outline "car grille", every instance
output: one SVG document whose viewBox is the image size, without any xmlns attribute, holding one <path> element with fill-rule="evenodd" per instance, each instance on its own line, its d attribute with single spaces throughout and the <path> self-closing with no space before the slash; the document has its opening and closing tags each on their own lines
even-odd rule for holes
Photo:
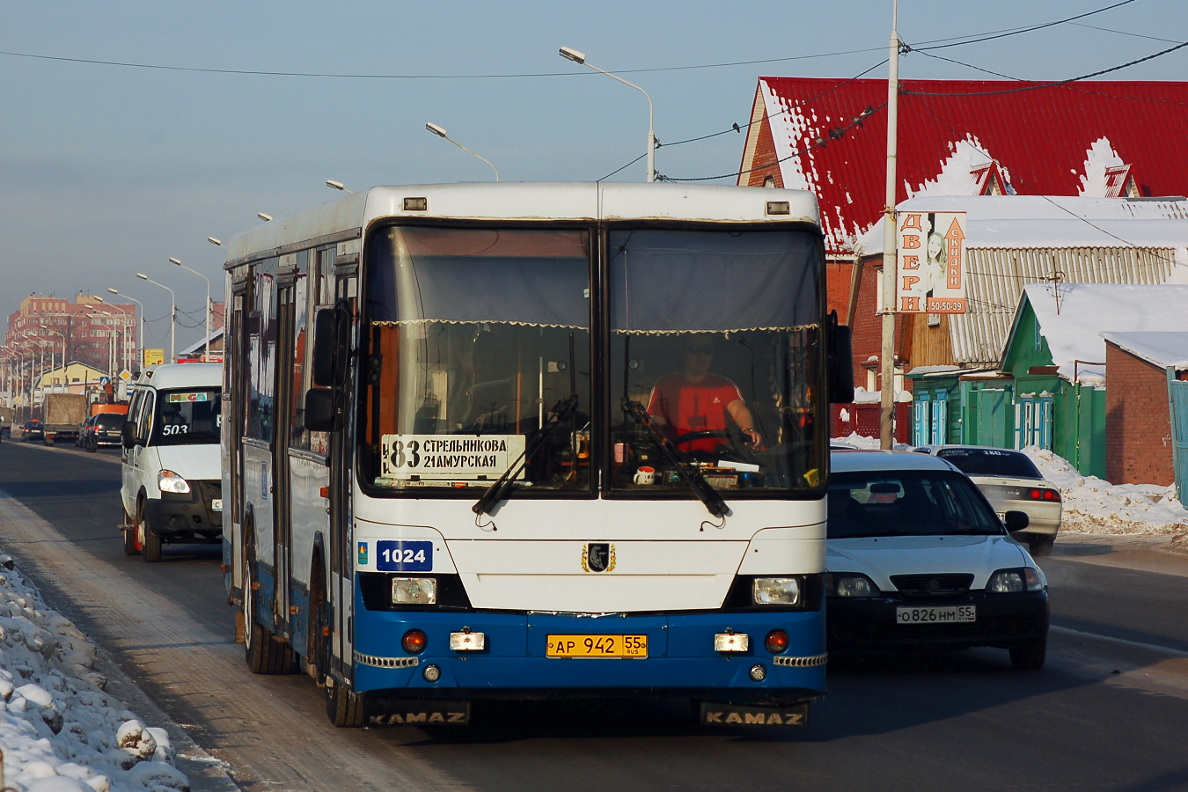
<svg viewBox="0 0 1188 792">
<path fill-rule="evenodd" d="M 973 574 L 929 574 L 925 575 L 903 575 L 891 576 L 891 582 L 905 598 L 949 597 L 963 595 L 967 593 L 973 580 Z"/>
</svg>

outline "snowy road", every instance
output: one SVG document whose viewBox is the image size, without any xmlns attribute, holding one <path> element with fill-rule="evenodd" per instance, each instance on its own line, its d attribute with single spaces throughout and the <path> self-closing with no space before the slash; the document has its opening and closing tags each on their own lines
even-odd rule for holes
<svg viewBox="0 0 1188 792">
<path fill-rule="evenodd" d="M 483 708 L 479 724 L 459 734 L 426 733 L 415 729 L 335 730 L 325 720 L 321 694 L 307 677 L 252 677 L 243 666 L 242 648 L 231 641 L 232 614 L 221 595 L 216 550 L 168 548 L 161 565 L 122 556 L 112 516 L 118 510 L 116 465 L 111 455 L 0 445 L 0 490 L 21 494 L 21 503 L 0 496 L 0 549 L 11 554 L 88 634 L 99 641 L 155 700 L 207 752 L 227 764 L 241 789 L 349 792 L 378 789 L 488 790 L 751 789 L 1117 789 L 1171 789 L 1188 774 L 1180 730 L 1159 725 L 1188 723 L 1188 662 L 1183 625 L 1188 619 L 1188 558 L 1150 551 L 1140 543 L 1069 535 L 1045 565 L 1053 581 L 1054 629 L 1044 672 L 1016 674 L 1001 650 L 980 650 L 936 656 L 867 656 L 830 663 L 830 694 L 812 710 L 810 729 L 793 732 L 712 732 L 690 726 L 680 705 L 645 702 L 508 704 Z M 219 789 L 214 780 L 186 768 L 196 789 Z"/>
</svg>

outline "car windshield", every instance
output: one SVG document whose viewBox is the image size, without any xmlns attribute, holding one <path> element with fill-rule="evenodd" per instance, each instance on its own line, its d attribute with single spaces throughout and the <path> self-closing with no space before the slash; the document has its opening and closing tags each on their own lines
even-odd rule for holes
<svg viewBox="0 0 1188 792">
<path fill-rule="evenodd" d="M 949 448 L 938 450 L 936 455 L 950 462 L 968 475 L 993 476 L 1040 479 L 1042 475 L 1036 466 L 1025 454 L 1015 451 L 995 449 Z"/>
<path fill-rule="evenodd" d="M 105 413 L 96 417 L 95 424 L 100 427 L 110 429 L 120 429 L 125 421 L 125 415 L 113 413 Z"/>
<path fill-rule="evenodd" d="M 828 539 L 857 537 L 1002 535 L 1006 529 L 967 477 L 951 471 L 880 471 L 835 473 L 831 475 L 828 499 Z"/>
</svg>

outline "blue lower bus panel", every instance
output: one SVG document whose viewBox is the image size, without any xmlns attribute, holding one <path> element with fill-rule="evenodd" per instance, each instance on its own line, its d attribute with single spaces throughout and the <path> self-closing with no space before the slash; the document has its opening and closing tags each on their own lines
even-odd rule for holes
<svg viewBox="0 0 1188 792">
<path fill-rule="evenodd" d="M 360 693 L 471 698 L 496 697 L 544 697 L 646 693 L 741 702 L 800 702 L 822 695 L 825 689 L 825 638 L 822 612 L 710 612 L 637 616 L 610 615 L 599 617 L 546 614 L 514 614 L 494 612 L 376 611 L 356 609 L 354 690 Z M 774 654 L 765 647 L 765 638 L 774 629 L 787 633 L 786 650 Z M 406 651 L 403 638 L 411 629 L 423 632 L 423 651 Z"/>
</svg>

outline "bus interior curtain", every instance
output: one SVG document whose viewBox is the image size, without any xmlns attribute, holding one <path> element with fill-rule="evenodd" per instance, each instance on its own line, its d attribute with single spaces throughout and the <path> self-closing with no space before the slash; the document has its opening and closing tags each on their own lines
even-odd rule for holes
<svg viewBox="0 0 1188 792">
<path fill-rule="evenodd" d="M 743 242 L 733 235 L 636 230 L 620 245 L 613 244 L 610 265 L 611 323 L 614 332 L 636 334 L 757 330 L 789 330 L 817 319 L 817 280 L 821 274 L 813 264 L 816 241 L 804 234 L 780 233 L 744 234 Z"/>
</svg>

